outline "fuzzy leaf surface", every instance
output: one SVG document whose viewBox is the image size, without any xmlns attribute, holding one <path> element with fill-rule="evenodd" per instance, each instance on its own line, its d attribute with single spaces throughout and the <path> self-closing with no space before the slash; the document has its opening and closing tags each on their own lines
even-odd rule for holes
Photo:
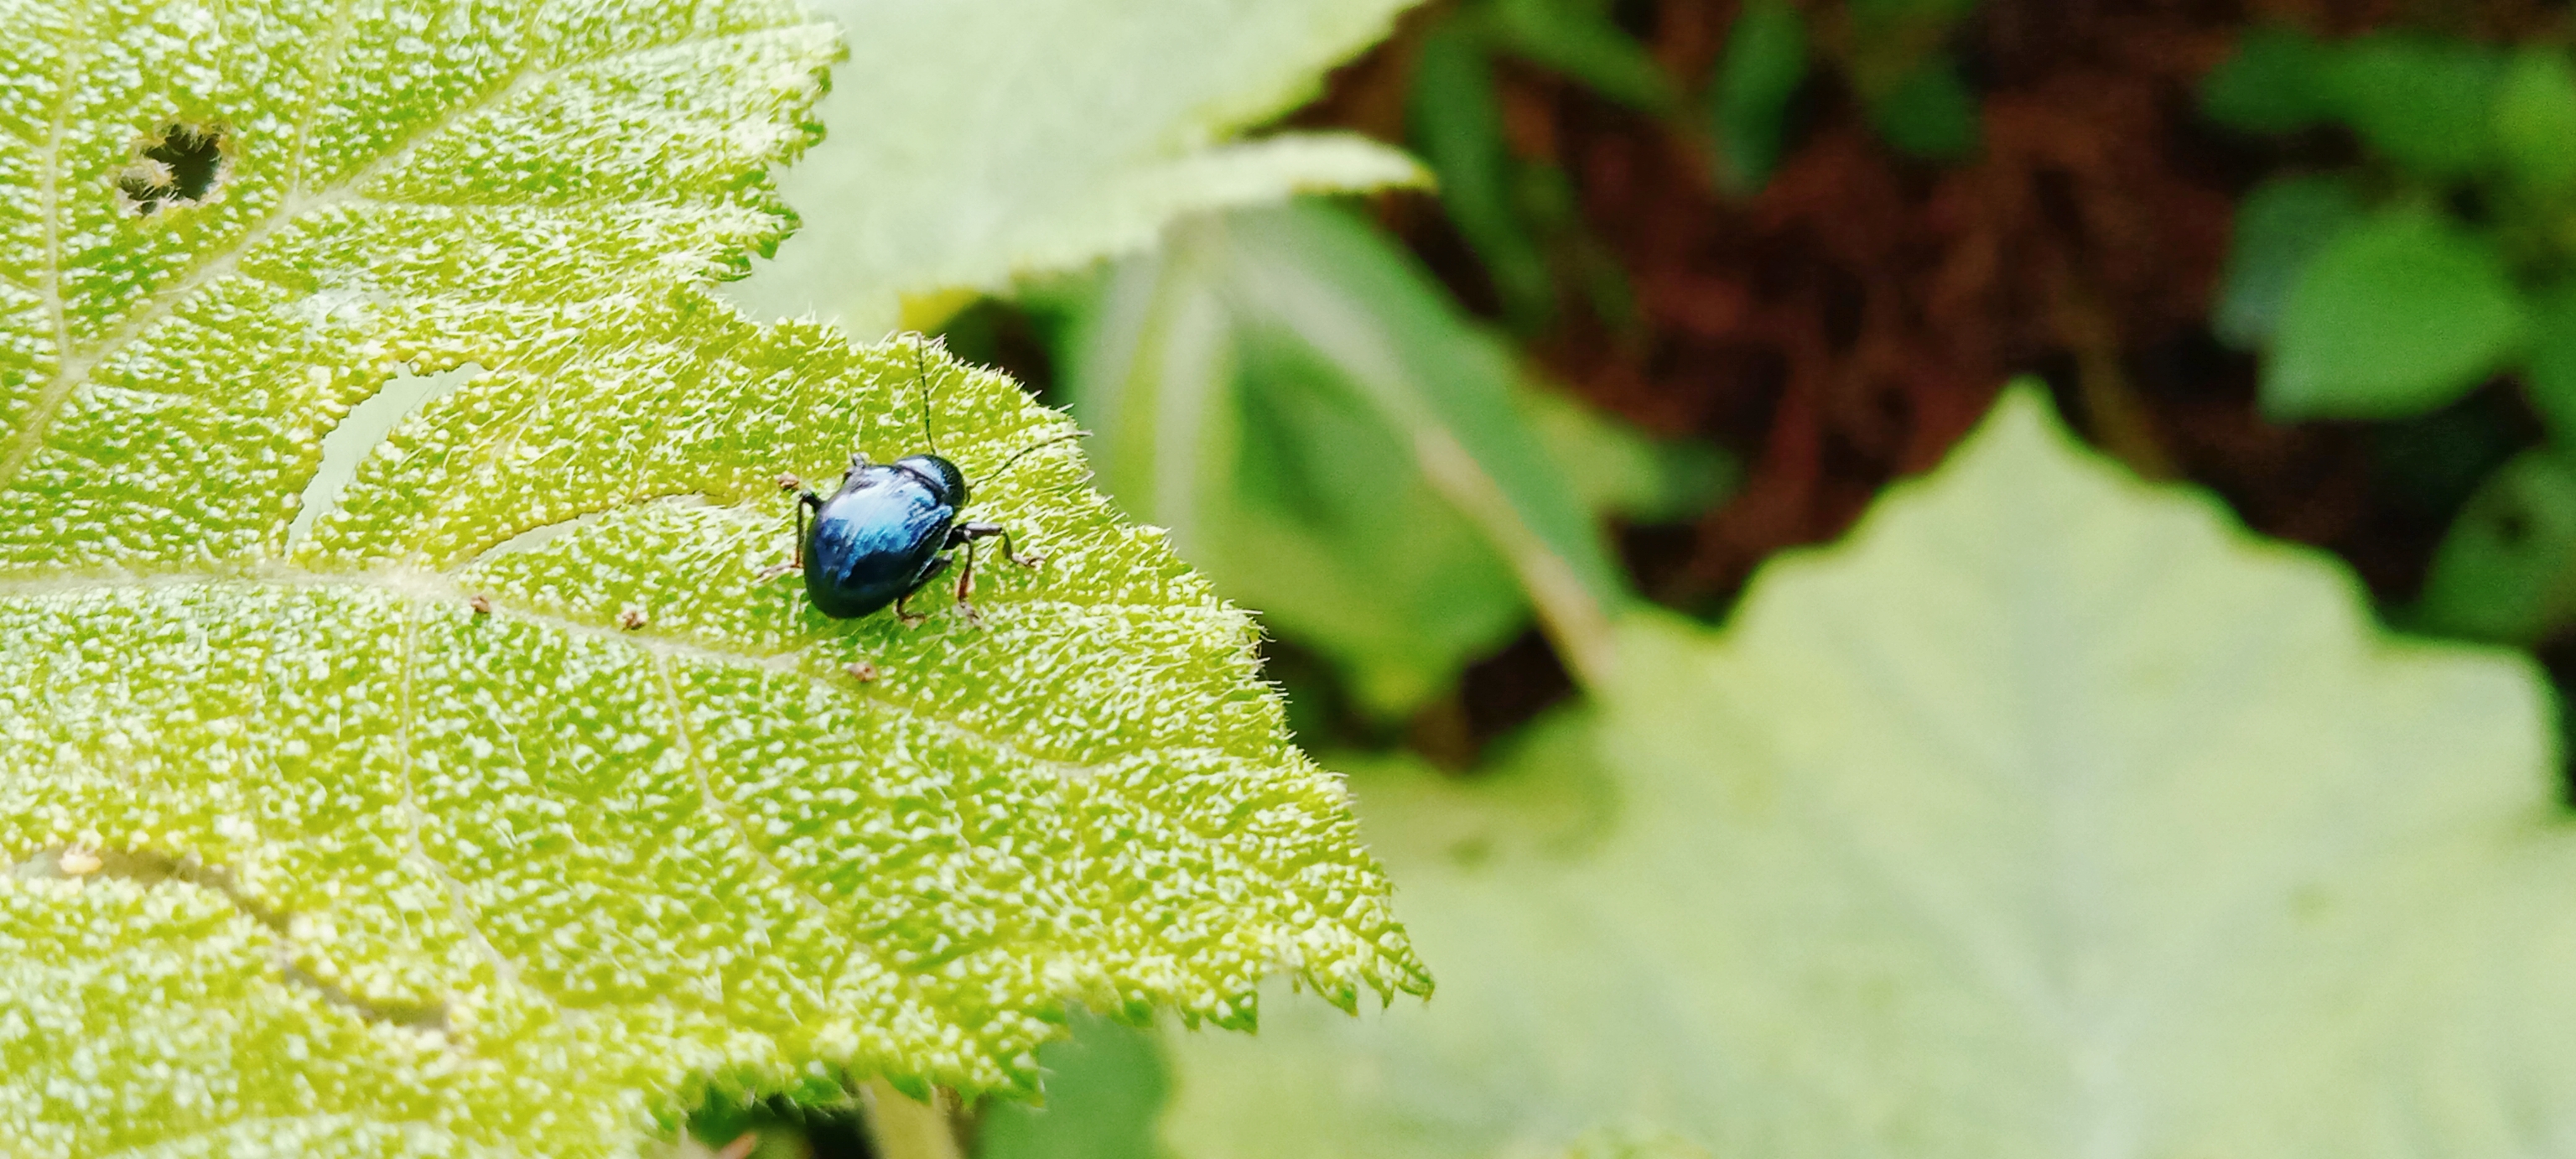
<svg viewBox="0 0 2576 1159">
<path fill-rule="evenodd" d="M 787 224 L 764 173 L 800 148 L 834 33 L 790 6 L 730 0 L 696 5 L 16 5 L 0 21 L 0 54 L 16 62 L 0 99 L 0 589 L 0 1153 L 61 1155 L 628 1154 L 706 1089 L 828 1088 L 880 1073 L 911 1089 L 1026 1090 L 1069 997 L 1100 1009 L 1248 1024 L 1258 978 L 1285 969 L 1333 999 L 1422 981 L 1335 784 L 1286 742 L 1278 701 L 1255 680 L 1251 623 L 1090 490 L 1070 446 L 993 473 L 1004 456 L 1065 424 L 1003 379 L 903 345 L 861 350 L 819 325 L 750 325 L 705 290 Z M 1004 521 L 1046 565 L 979 571 L 981 624 L 949 610 L 918 631 L 813 614 L 793 579 L 757 579 L 790 545 L 780 471 L 826 481 L 855 448 L 881 461 L 919 450 L 923 392 L 937 400 L 940 447 L 976 481 L 970 516 Z M 473 372 L 400 422 L 310 530 L 289 536 L 333 424 L 405 368 Z M 185 159 L 191 141 L 216 143 L 211 183 L 192 187 Z"/>
<path fill-rule="evenodd" d="M 2497 1156 L 2557 1153 L 2575 1125 L 2576 1037 L 2576 839 L 2559 804 L 2545 686 L 2526 658 L 2469 647 L 2398 641 L 2369 624 L 2358 584 L 2315 554 L 2254 540 L 2209 499 L 2142 484 L 2071 440 L 2024 389 L 1929 480 L 1898 486 L 1845 544 L 1770 564 L 1726 631 L 1632 618 L 1588 754 L 1538 744 L 1510 769 L 1471 781 L 1396 772 L 1354 775 L 1368 832 L 1402 888 L 1411 930 L 1443 972 L 1439 1001 L 1363 1017 L 1271 1018 L 1257 1041 L 1177 1034 L 1166 1140 L 1189 1159 L 1604 1154 L 2034 1158 L 2072 1155 Z"/>
</svg>

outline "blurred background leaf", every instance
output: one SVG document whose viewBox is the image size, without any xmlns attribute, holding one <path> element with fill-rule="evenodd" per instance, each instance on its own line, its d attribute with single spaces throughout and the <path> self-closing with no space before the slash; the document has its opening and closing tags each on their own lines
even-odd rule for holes
<svg viewBox="0 0 2576 1159">
<path fill-rule="evenodd" d="M 1750 0 L 1736 16 L 1707 93 L 1710 124 L 1718 155 L 1720 182 L 1731 192 L 1744 195 L 1761 189 L 1777 166 L 1783 147 L 1790 102 L 1806 77 L 1808 46 L 1803 17 L 1788 0 Z"/>
<path fill-rule="evenodd" d="M 1489 39 L 1465 21 L 1451 21 L 1427 35 L 1420 46 L 1414 81 L 1408 88 L 1409 134 L 1437 177 L 1443 209 L 1483 263 L 1507 319 L 1523 331 L 1541 328 L 1554 312 L 1556 289 L 1548 261 L 1516 200 L 1515 162 L 1508 152 Z"/>
<path fill-rule="evenodd" d="M 1666 112 L 1676 100 L 1670 80 L 1639 43 L 1611 21 L 1605 0 L 1491 0 L 1491 25 L 1503 43 L 1520 56 L 1563 73 L 1605 97 L 1650 113 Z"/>
<path fill-rule="evenodd" d="M 1723 635 L 1642 613 L 1627 623 L 1621 677 L 1588 708 L 1548 717 L 1468 781 L 1394 761 L 1350 761 L 1368 838 L 1404 886 L 1414 931 L 1445 971 L 1437 1000 L 1349 1018 L 1285 1005 L 1256 1038 L 1166 1032 L 1173 1083 L 1164 1141 L 1188 1158 L 1654 1154 L 2061 1156 L 2113 1131 L 2145 1151 L 2293 1156 L 2374 1153 L 2392 1136 L 2378 1109 L 2410 1107 L 2407 1140 L 2450 1155 L 2500 1155 L 2567 1126 L 2555 1084 L 2576 1066 L 2565 1044 L 2568 825 L 2532 826 L 2549 790 L 2547 697 L 2529 664 L 2478 649 L 2396 645 L 2367 624 L 2340 567 L 2248 538 L 2197 495 L 2146 487 L 2068 439 L 2032 392 L 2020 392 L 1931 479 L 1893 494 L 1846 544 L 1773 565 Z M 2528 1111 L 2510 1135 L 2489 1125 Z"/>
<path fill-rule="evenodd" d="M 2492 106 L 2503 62 L 2492 48 L 2455 39 L 2403 32 L 2367 35 L 2335 48 L 2322 83 L 2327 101 L 2364 141 L 2410 172 L 2439 180 L 2470 177 L 2488 160 L 2492 139 Z"/>
<path fill-rule="evenodd" d="M 2334 90 L 2328 81 L 2331 52 L 2311 37 L 2296 29 L 2269 25 L 2251 29 L 2240 38 L 2230 55 L 2211 71 L 2203 85 L 2202 108 L 2216 123 L 2250 133 L 2283 134 L 2305 129 L 2334 115 Z"/>
<path fill-rule="evenodd" d="M 1530 384 L 1506 346 L 1461 318 L 1433 283 L 1369 226 L 1324 205 L 1198 217 L 1173 230 L 1158 253 L 1121 263 L 1090 294 L 1071 301 L 1062 387 L 1075 414 L 1099 435 L 1090 446 L 1107 491 L 1136 516 L 1171 528 L 1177 546 L 1226 592 L 1334 661 L 1370 713 L 1399 716 L 1449 685 L 1466 661 L 1516 636 L 1533 606 L 1575 665 L 1598 649 L 1606 611 L 1627 597 L 1600 539 L 1598 512 L 1661 517 L 1706 504 L 1723 481 L 1722 460 L 1709 451 L 1665 451 Z"/>
<path fill-rule="evenodd" d="M 1048 1074 L 1045 1104 L 998 1103 L 980 1121 L 976 1153 L 979 1159 L 1149 1159 L 1165 1153 L 1157 1140 L 1157 1123 L 1170 1083 L 1161 1050 L 1146 1031 L 1093 1015 L 1077 1015 L 1072 1022 L 1072 1037 L 1047 1043 L 1039 1049 L 1039 1064 Z"/>
<path fill-rule="evenodd" d="M 2376 215 L 2337 233 L 2300 270 L 2283 308 L 2264 380 L 2265 406 L 2283 417 L 2391 418 L 2423 411 L 2454 400 L 2504 365 L 2526 336 L 2525 307 L 2492 243 L 2433 212 L 2401 206 Z"/>
<path fill-rule="evenodd" d="M 1902 152 L 1926 159 L 1955 160 L 1969 155 L 1978 144 L 1977 102 L 1950 59 L 1936 57 L 1919 62 L 1871 102 L 1871 121 L 1888 143 Z"/>
<path fill-rule="evenodd" d="M 1239 135 L 1312 96 L 1322 71 L 1380 38 L 1409 0 L 1223 0 L 1213 3 L 1034 0 L 1000 5 L 826 0 L 816 6 L 842 26 L 849 51 L 819 112 L 828 136 L 780 178 L 781 191 L 806 222 L 797 239 L 729 292 L 754 315 L 820 314 L 865 337 L 894 326 L 931 327 L 979 293 L 1005 291 L 1022 275 L 1076 268 L 1100 256 L 1145 248 L 1165 221 L 1197 211 L 1282 200 L 1296 192 L 1366 189 L 1421 182 L 1421 167 L 1401 153 L 1348 133 L 1275 133 L 1244 141 Z"/>
<path fill-rule="evenodd" d="M 2545 195 L 2563 194 L 2576 184 L 2576 116 L 2576 66 L 2572 68 L 2564 50 L 2555 46 L 2527 45 L 2513 53 L 2496 95 L 2494 132 L 2503 164 L 2527 188 Z"/>
<path fill-rule="evenodd" d="M 2312 259 L 2363 217 L 2362 200 L 2346 178 L 2327 174 L 2276 178 L 2251 189 L 2236 211 L 2231 249 L 2212 321 L 2217 337 L 2239 348 L 2258 348 L 2273 337 L 2288 298 Z"/>
<path fill-rule="evenodd" d="M 2419 626 L 2452 636 L 2528 644 L 2567 624 L 2576 607 L 2576 471 L 2557 450 L 2541 449 L 2525 452 L 2491 475 L 2454 521 L 2431 565 L 2420 611 Z"/>
</svg>

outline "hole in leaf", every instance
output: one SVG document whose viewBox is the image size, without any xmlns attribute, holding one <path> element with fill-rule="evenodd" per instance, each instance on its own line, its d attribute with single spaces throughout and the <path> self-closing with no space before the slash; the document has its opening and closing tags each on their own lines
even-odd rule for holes
<svg viewBox="0 0 2576 1159">
<path fill-rule="evenodd" d="M 140 144 L 137 157 L 119 178 L 118 188 L 137 216 L 147 216 L 160 208 L 193 206 L 204 202 L 226 174 L 225 131 L 221 126 L 172 124 Z"/>
<path fill-rule="evenodd" d="M 482 372 L 481 366 L 470 363 L 455 369 L 427 375 L 397 375 L 374 395 L 356 404 L 323 439 L 321 463 L 303 491 L 286 537 L 291 546 L 308 538 L 316 521 L 334 510 L 367 453 L 378 446 L 401 420 Z"/>
</svg>

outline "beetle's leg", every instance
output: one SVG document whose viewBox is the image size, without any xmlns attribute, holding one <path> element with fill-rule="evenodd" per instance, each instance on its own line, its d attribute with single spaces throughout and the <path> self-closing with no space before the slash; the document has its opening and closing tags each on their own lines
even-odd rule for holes
<svg viewBox="0 0 2576 1159">
<path fill-rule="evenodd" d="M 976 538 L 968 536 L 961 541 L 964 552 L 964 558 L 955 590 L 956 601 L 969 623 L 981 625 L 980 615 L 971 603 L 974 567 L 976 555 Z"/>
<path fill-rule="evenodd" d="M 1046 559 L 1046 552 L 1033 551 L 1025 555 L 1017 554 L 1010 533 L 1006 530 L 1001 533 L 1003 550 L 1006 558 L 1018 566 L 1031 569 L 1038 567 Z"/>
<path fill-rule="evenodd" d="M 907 628 L 916 628 L 927 619 L 927 615 L 910 611 L 906 605 L 907 601 L 945 571 L 954 562 L 952 556 L 944 554 L 936 557 L 916 580 L 911 588 L 896 600 L 894 608 L 899 621 Z"/>
<path fill-rule="evenodd" d="M 779 481 L 782 489 L 795 491 L 797 495 L 794 514 L 795 528 L 790 561 L 765 568 L 755 577 L 756 582 L 765 582 L 792 571 L 802 571 L 801 553 L 806 537 L 806 516 L 809 509 L 819 510 L 823 503 L 821 497 L 809 489 L 793 476 L 781 475 Z"/>
<path fill-rule="evenodd" d="M 999 524 L 976 522 L 960 525 L 951 532 L 951 543 L 966 543 L 979 539 L 998 536 L 1002 541 L 1002 547 L 1006 560 L 1023 567 L 1034 568 L 1045 558 L 1043 554 L 1034 552 L 1024 557 L 1017 552 L 1010 532 Z"/>
</svg>

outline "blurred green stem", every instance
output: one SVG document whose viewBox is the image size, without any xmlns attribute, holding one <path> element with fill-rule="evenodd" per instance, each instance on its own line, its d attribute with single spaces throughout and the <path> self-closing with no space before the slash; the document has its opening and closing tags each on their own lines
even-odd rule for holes
<svg viewBox="0 0 2576 1159">
<path fill-rule="evenodd" d="M 1568 563 L 1525 522 L 1500 486 L 1447 430 L 1427 423 L 1413 431 L 1417 460 L 1431 485 L 1478 526 L 1507 560 L 1529 594 L 1542 630 L 1577 682 L 1589 690 L 1604 686 L 1616 665 L 1611 616 Z"/>
<path fill-rule="evenodd" d="M 871 1079 L 865 1091 L 868 1108 L 868 1127 L 879 1159 L 964 1159 L 954 1122 L 954 1097 L 944 1090 L 936 1090 L 927 1104 L 900 1092 L 882 1078 Z"/>
</svg>

